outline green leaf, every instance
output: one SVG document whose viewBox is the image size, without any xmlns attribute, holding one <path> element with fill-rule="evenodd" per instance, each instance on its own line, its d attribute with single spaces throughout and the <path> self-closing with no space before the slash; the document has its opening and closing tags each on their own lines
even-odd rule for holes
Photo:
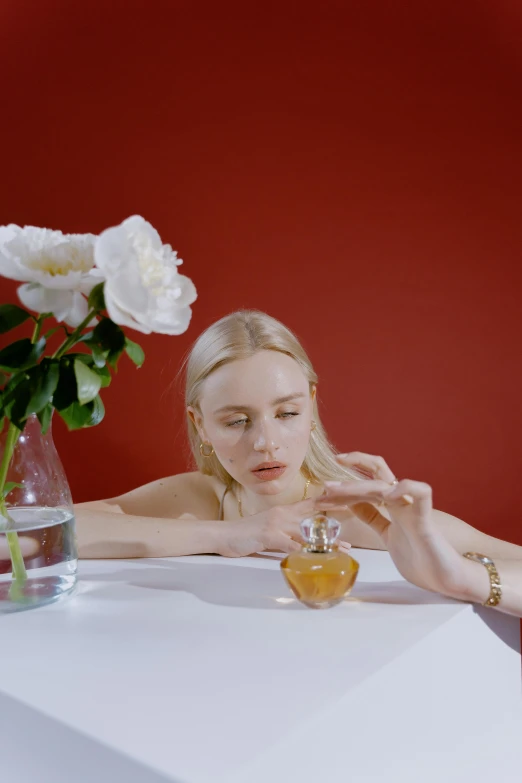
<svg viewBox="0 0 522 783">
<path fill-rule="evenodd" d="M 61 357 L 60 364 L 60 374 L 58 383 L 55 391 L 53 395 L 53 406 L 59 411 L 67 408 L 72 404 L 77 401 L 77 385 L 73 362 L 69 356 Z"/>
<path fill-rule="evenodd" d="M 28 377 L 27 372 L 23 371 L 15 374 L 11 378 L 3 391 L 1 400 L 2 404 L 2 414 L 19 427 L 19 429 L 23 429 L 23 425 L 18 421 L 18 410 L 22 415 L 30 398 L 30 393 L 27 387 L 24 393 L 23 385 Z M 13 418 L 12 410 L 16 403 L 20 406 L 15 411 Z M 22 394 L 19 393 L 19 387 L 22 387 Z"/>
<path fill-rule="evenodd" d="M 52 335 L 53 335 L 61 329 L 63 329 L 68 337 L 70 333 L 68 331 L 64 326 L 65 325 L 61 324 L 59 325 L 54 327 L 49 330 L 45 333 L 45 337 L 47 341 Z"/>
<path fill-rule="evenodd" d="M 140 345 L 132 341 L 126 337 L 125 340 L 125 351 L 131 360 L 139 367 L 143 365 L 145 358 L 145 353 Z"/>
<path fill-rule="evenodd" d="M 74 364 L 74 369 L 77 385 L 77 398 L 80 405 L 84 405 L 89 402 L 95 399 L 101 387 L 101 379 L 97 373 L 92 370 L 82 361 L 76 358 Z"/>
<path fill-rule="evenodd" d="M 103 388 L 109 386 L 112 380 L 110 372 L 107 366 L 99 367 L 95 365 L 94 360 L 91 354 L 83 353 L 67 354 L 67 361 L 80 361 L 101 377 L 101 387 Z M 56 404 L 55 407 L 59 407 Z M 67 407 L 66 405 L 61 407 Z"/>
<path fill-rule="evenodd" d="M 94 363 L 98 368 L 104 367 L 106 364 L 106 360 L 105 355 L 101 348 L 96 344 L 92 344 L 92 355 Z"/>
<path fill-rule="evenodd" d="M 28 371 L 28 382 L 31 388 L 31 397 L 27 406 L 25 416 L 35 413 L 37 414 L 51 401 L 59 380 L 60 370 L 59 362 L 54 360 L 44 359 L 40 364 Z"/>
<path fill-rule="evenodd" d="M 30 313 L 16 305 L 12 304 L 4 304 L 0 306 L 0 334 L 3 334 L 20 325 L 29 319 L 33 317 Z"/>
<path fill-rule="evenodd" d="M 107 366 L 99 367 L 93 368 L 96 373 L 100 376 L 102 389 L 110 385 L 112 378 L 109 370 Z"/>
<path fill-rule="evenodd" d="M 94 366 L 94 362 L 91 353 L 72 353 L 68 355 L 68 359 L 74 361 L 78 360 L 82 362 L 87 366 L 92 368 Z"/>
<path fill-rule="evenodd" d="M 99 346 L 106 355 L 108 363 L 112 366 L 115 367 L 119 358 L 125 347 L 126 338 L 124 332 L 119 326 L 109 319 L 105 318 L 94 328 L 93 339 Z"/>
<path fill-rule="evenodd" d="M 2 491 L 3 496 L 5 499 L 7 495 L 15 488 L 23 488 L 23 484 L 22 483 L 12 482 L 6 482 Z"/>
<path fill-rule="evenodd" d="M 10 409 L 8 416 L 11 422 L 19 429 L 23 431 L 27 419 L 26 412 L 29 402 L 31 393 L 29 388 L 22 384 L 19 388 L 19 392 L 13 404 Z"/>
<path fill-rule="evenodd" d="M 2 394 L 2 405 L 7 411 L 10 404 L 14 401 L 16 394 L 16 390 L 20 383 L 27 379 L 27 372 L 22 371 L 12 375 L 5 388 Z"/>
<path fill-rule="evenodd" d="M 105 414 L 105 408 L 101 397 L 97 396 L 91 404 L 93 405 L 91 418 L 89 426 L 95 426 L 99 424 L 103 419 Z"/>
<path fill-rule="evenodd" d="M 89 310 L 94 309 L 99 312 L 106 309 L 104 295 L 104 287 L 105 283 L 101 282 L 94 287 L 91 292 L 88 298 L 88 304 Z"/>
<path fill-rule="evenodd" d="M 47 342 L 43 336 L 34 344 L 27 338 L 16 341 L 5 347 L 0 353 L 0 369 L 10 372 L 21 370 L 34 365 L 38 361 L 44 350 Z"/>
<path fill-rule="evenodd" d="M 125 335 L 122 329 L 116 324 L 108 318 L 103 318 L 96 326 L 93 332 L 93 340 L 99 344 L 100 348 L 104 351 L 123 351 L 125 344 Z"/>
<path fill-rule="evenodd" d="M 21 430 L 23 430 L 27 416 L 26 411 L 31 398 L 32 392 L 28 374 L 24 373 L 21 380 L 16 386 L 16 391 L 12 390 L 9 396 L 9 401 L 6 405 L 6 413 L 10 421 Z"/>
<path fill-rule="evenodd" d="M 98 351 L 93 350 L 94 354 L 101 359 L 101 355 L 103 355 L 107 363 L 116 370 L 117 363 L 125 347 L 126 339 L 124 332 L 120 327 L 108 318 L 104 317 L 96 326 L 88 340 L 84 340 L 92 350 L 94 344 L 98 346 Z"/>
<path fill-rule="evenodd" d="M 31 414 L 40 412 L 51 400 L 59 379 L 59 362 L 45 358 L 41 363 L 20 374 L 13 379 L 14 383 L 9 384 L 8 390 L 3 396 L 3 402 L 7 416 L 16 426 L 22 429 L 25 422 Z"/>
<path fill-rule="evenodd" d="M 80 405 L 77 401 L 67 408 L 59 411 L 59 414 L 65 422 L 69 430 L 73 430 L 88 427 L 95 426 L 101 422 L 104 416 L 105 411 L 103 403 L 99 396 L 92 401 L 84 405 Z"/>
<path fill-rule="evenodd" d="M 37 413 L 37 414 L 41 427 L 42 434 L 45 435 L 49 428 L 51 422 L 54 406 L 50 403 Z"/>
</svg>

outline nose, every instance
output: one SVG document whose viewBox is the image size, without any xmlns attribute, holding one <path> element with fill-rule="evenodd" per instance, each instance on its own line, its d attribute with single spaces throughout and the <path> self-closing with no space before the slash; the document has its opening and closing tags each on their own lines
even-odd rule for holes
<svg viewBox="0 0 522 783">
<path fill-rule="evenodd" d="M 275 427 L 272 423 L 265 420 L 263 420 L 255 427 L 254 434 L 254 450 L 260 452 L 272 454 L 279 449 L 279 445 L 277 445 L 275 437 Z"/>
</svg>

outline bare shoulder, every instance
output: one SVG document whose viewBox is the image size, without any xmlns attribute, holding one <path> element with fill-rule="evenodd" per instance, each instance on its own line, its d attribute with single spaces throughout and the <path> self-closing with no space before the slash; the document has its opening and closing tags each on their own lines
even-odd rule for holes
<svg viewBox="0 0 522 783">
<path fill-rule="evenodd" d="M 183 515 L 193 516 L 199 519 L 217 519 L 220 501 L 219 492 L 219 483 L 213 477 L 205 476 L 198 471 L 194 471 L 161 478 L 143 485 L 117 497 L 102 501 L 104 505 L 113 507 L 113 509 L 131 515 L 171 518 L 178 518 Z M 89 503 L 93 508 L 97 504 Z"/>
</svg>

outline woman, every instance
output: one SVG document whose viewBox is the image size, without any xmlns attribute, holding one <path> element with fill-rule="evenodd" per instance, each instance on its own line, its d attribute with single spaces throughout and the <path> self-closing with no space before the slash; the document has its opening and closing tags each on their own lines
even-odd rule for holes
<svg viewBox="0 0 522 783">
<path fill-rule="evenodd" d="M 76 505 L 80 557 L 106 557 L 175 556 L 204 553 L 238 557 L 266 550 L 289 552 L 300 547 L 300 520 L 318 510 L 329 510 L 342 524 L 341 546 L 387 549 L 402 575 L 417 586 L 458 599 L 489 604 L 504 612 L 522 616 L 522 548 L 483 534 L 462 521 L 432 508 L 431 489 L 427 484 L 408 480 L 399 481 L 382 458 L 359 453 L 338 455 L 330 445 L 320 421 L 316 398 L 317 375 L 297 338 L 282 323 L 259 311 L 238 311 L 214 323 L 197 339 L 186 364 L 186 406 L 190 441 L 198 470 L 158 480 L 113 499 Z M 483 553 L 494 561 L 503 586 L 497 588 L 494 567 L 486 569 L 483 563 L 463 556 L 467 551 Z"/>
</svg>

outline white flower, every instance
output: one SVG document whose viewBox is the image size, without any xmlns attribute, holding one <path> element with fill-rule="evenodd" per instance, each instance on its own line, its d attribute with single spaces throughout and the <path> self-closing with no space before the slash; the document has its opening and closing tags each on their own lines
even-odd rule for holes
<svg viewBox="0 0 522 783">
<path fill-rule="evenodd" d="M 76 235 L 32 226 L 20 227 L 12 224 L 0 227 L 0 274 L 7 278 L 25 282 L 17 291 L 23 305 L 37 313 L 52 312 L 58 321 L 64 321 L 71 326 L 78 326 L 88 313 L 87 302 L 85 298 L 96 284 L 104 279 L 100 272 L 94 269 L 94 246 L 95 236 L 91 234 Z"/>
<path fill-rule="evenodd" d="M 153 332 L 174 335 L 182 334 L 188 327 L 191 316 L 190 305 L 198 298 L 195 286 L 189 278 L 178 273 L 177 266 L 182 263 L 169 244 L 163 244 L 157 231 L 142 216 L 131 216 L 120 225 L 103 231 L 96 241 L 94 251 L 96 265 L 106 277 L 104 292 L 108 316 L 119 325 L 127 326 L 146 334 Z"/>
</svg>

